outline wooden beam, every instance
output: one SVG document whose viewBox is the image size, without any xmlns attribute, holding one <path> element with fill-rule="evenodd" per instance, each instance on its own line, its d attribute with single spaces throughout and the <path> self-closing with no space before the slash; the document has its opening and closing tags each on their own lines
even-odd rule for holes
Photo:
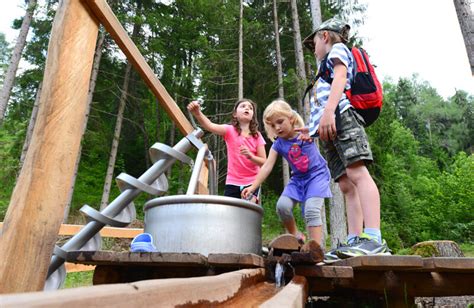
<svg viewBox="0 0 474 308">
<path fill-rule="evenodd" d="M 0 293 L 38 291 L 43 289 L 48 268 L 72 182 L 75 163 L 77 158 L 85 120 L 87 95 L 98 31 L 98 23 L 93 16 L 78 0 L 62 0 L 59 5 L 52 28 L 44 74 L 38 116 L 28 153 L 11 198 L 4 222 L 0 239 Z"/>
<path fill-rule="evenodd" d="M 389 256 L 379 255 L 373 255 L 371 256 L 360 256 L 342 260 L 333 263 L 332 265 L 337 266 L 350 266 L 357 270 L 366 269 L 383 271 L 386 270 L 395 270 L 408 269 L 423 268 L 423 259 L 419 256 L 395 256 L 387 255 Z"/>
<path fill-rule="evenodd" d="M 305 307 L 306 302 L 308 294 L 308 284 L 306 278 L 302 276 L 294 276 L 290 283 L 274 296 L 270 299 L 265 302 L 258 307 L 264 308 L 277 307 Z"/>
<path fill-rule="evenodd" d="M 124 228 L 108 227 L 104 227 L 100 232 L 101 237 L 124 238 L 133 238 L 139 234 L 143 233 L 145 231 L 141 228 Z M 77 234 L 84 225 L 65 224 L 61 224 L 58 235 L 73 235 Z M 4 223 L 0 222 L 0 232 Z"/>
<path fill-rule="evenodd" d="M 308 277 L 334 278 L 352 278 L 354 276 L 352 267 L 344 266 L 332 266 L 326 265 L 322 266 L 312 265 L 313 266 L 305 265 L 299 265 L 295 267 L 295 274 L 298 275 Z"/>
<path fill-rule="evenodd" d="M 105 28 L 119 46 L 128 59 L 150 88 L 168 114 L 173 120 L 183 135 L 187 135 L 193 131 L 193 127 L 156 76 L 140 52 L 110 8 L 106 1 L 102 0 L 82 0 L 88 5 Z"/>
<path fill-rule="evenodd" d="M 243 289 L 250 288 L 257 282 L 264 281 L 264 269 L 247 269 L 215 276 L 180 279 L 172 279 L 150 280 L 124 284 L 103 285 L 46 292 L 39 292 L 0 296 L 1 308 L 12 307 L 66 307 L 70 306 L 81 307 L 95 306 L 112 307 L 146 307 L 154 304 L 162 307 L 187 306 L 212 306 L 222 303 L 235 296 Z"/>
</svg>

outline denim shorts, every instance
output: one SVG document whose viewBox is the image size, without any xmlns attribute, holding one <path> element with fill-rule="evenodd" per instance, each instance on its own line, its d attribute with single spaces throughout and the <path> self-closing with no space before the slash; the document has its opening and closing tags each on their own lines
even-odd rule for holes
<svg viewBox="0 0 474 308">
<path fill-rule="evenodd" d="M 324 150 L 332 178 L 336 181 L 343 175 L 346 173 L 345 169 L 352 164 L 362 160 L 368 162 L 373 161 L 372 153 L 369 144 L 367 135 L 363 126 L 363 120 L 359 114 L 351 108 L 349 108 L 341 114 L 341 121 L 338 134 L 335 140 L 326 142 L 322 141 L 322 146 Z"/>
</svg>

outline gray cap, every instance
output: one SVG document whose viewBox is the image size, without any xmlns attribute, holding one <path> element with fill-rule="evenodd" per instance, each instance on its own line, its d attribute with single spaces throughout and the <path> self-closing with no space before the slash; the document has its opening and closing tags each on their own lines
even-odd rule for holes
<svg viewBox="0 0 474 308">
<path fill-rule="evenodd" d="M 325 30 L 332 31 L 338 33 L 342 35 L 343 42 L 347 42 L 348 38 L 347 36 L 349 29 L 350 31 L 350 26 L 345 22 L 339 19 L 335 18 L 331 18 L 321 23 L 318 28 L 303 40 L 303 45 L 314 52 L 314 43 L 313 39 L 317 32 Z"/>
</svg>

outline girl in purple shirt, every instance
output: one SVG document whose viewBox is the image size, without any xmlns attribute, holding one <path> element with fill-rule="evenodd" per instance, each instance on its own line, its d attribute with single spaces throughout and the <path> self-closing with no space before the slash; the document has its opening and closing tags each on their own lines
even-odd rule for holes
<svg viewBox="0 0 474 308">
<path fill-rule="evenodd" d="M 279 99 L 272 102 L 265 110 L 263 116 L 266 132 L 269 138 L 274 141 L 267 160 L 263 165 L 255 180 L 251 186 L 243 190 L 242 195 L 245 197 L 256 189 L 269 175 L 279 155 L 283 156 L 288 162 L 292 171 L 292 177 L 277 202 L 277 212 L 287 231 L 296 236 L 299 240 L 304 241 L 304 235 L 298 231 L 292 212 L 296 203 L 301 203 L 304 208 L 304 217 L 309 237 L 321 245 L 322 240 L 322 229 L 321 210 L 325 197 L 331 197 L 330 184 L 330 176 L 326 162 L 313 142 L 299 140 L 299 134 L 294 128 L 304 127 L 304 123 L 300 115 L 295 112 L 288 103 L 283 100 Z"/>
</svg>

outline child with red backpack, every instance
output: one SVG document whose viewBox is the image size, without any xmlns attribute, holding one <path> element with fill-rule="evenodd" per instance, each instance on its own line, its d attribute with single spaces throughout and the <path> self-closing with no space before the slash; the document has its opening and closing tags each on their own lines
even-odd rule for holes
<svg viewBox="0 0 474 308">
<path fill-rule="evenodd" d="M 334 179 L 338 183 L 346 201 L 348 226 L 348 236 L 347 241 L 325 255 L 325 262 L 330 263 L 342 258 L 363 255 L 390 254 L 390 250 L 381 235 L 380 226 L 380 195 L 377 187 L 366 167 L 366 163 L 373 160 L 367 136 L 364 129 L 364 119 L 351 104 L 349 99 L 351 86 L 354 86 L 355 64 L 354 57 L 345 44 L 348 40 L 350 26 L 344 22 L 337 19 L 331 19 L 324 22 L 310 35 L 303 41 L 304 45 L 313 51 L 317 59 L 321 62 L 318 78 L 309 92 L 311 111 L 309 127 L 301 129 L 303 139 L 310 139 L 318 136 L 321 140 L 331 174 Z"/>
</svg>

